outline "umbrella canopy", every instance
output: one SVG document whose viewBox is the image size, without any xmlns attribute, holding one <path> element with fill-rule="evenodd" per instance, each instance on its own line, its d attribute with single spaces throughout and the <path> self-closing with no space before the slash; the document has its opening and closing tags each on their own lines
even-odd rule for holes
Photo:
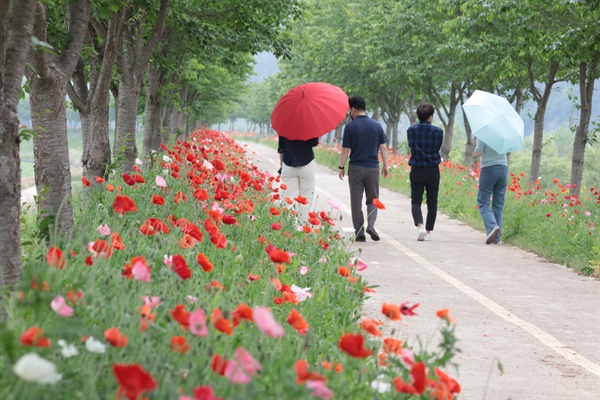
<svg viewBox="0 0 600 400">
<path fill-rule="evenodd" d="M 466 115 L 474 136 L 476 137 L 500 154 L 511 152 L 522 148 L 524 133 L 524 124 L 523 120 L 507 100 L 504 98 L 484 91 L 476 90 L 473 94 L 463 105 L 463 109 Z"/>
<path fill-rule="evenodd" d="M 341 88 L 327 83 L 317 82 L 310 82 L 295 87 L 287 92 L 277 103 L 271 115 L 272 126 L 278 134 L 291 140 L 307 140 L 312 138 L 319 137 L 335 128 L 345 117 L 349 107 L 348 97 Z"/>
</svg>

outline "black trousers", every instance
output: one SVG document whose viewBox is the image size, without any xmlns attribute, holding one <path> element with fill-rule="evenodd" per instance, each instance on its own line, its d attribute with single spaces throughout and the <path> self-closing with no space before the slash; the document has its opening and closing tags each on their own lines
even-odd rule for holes
<svg viewBox="0 0 600 400">
<path fill-rule="evenodd" d="M 423 223 L 423 216 L 421 210 L 424 192 L 426 192 L 427 216 L 425 227 L 426 231 L 433 231 L 437 214 L 437 204 L 440 180 L 440 176 L 439 167 L 429 168 L 424 168 L 412 167 L 410 172 L 411 194 L 411 206 L 412 214 L 415 226 Z"/>
</svg>

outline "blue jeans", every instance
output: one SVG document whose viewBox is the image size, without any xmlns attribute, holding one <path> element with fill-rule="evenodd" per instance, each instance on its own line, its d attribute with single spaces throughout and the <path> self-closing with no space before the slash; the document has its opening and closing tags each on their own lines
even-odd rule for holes
<svg viewBox="0 0 600 400">
<path fill-rule="evenodd" d="M 504 165 L 491 165 L 481 169 L 479 181 L 479 186 L 477 198 L 477 202 L 480 214 L 483 220 L 487 234 L 489 234 L 495 226 L 502 228 L 502 218 L 508 175 L 508 167 Z M 501 230 L 494 242 L 496 243 L 500 241 Z M 490 196 L 492 205 L 490 206 Z"/>
</svg>

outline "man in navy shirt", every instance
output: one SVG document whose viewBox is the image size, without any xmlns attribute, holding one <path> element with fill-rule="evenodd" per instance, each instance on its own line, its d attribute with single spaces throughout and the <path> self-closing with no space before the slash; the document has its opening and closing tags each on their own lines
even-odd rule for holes
<svg viewBox="0 0 600 400">
<path fill-rule="evenodd" d="M 352 218 L 356 242 L 366 242 L 362 204 L 363 191 L 366 195 L 367 215 L 367 227 L 366 231 L 375 242 L 381 239 L 375 229 L 375 224 L 377 217 L 377 209 L 372 200 L 379 197 L 379 153 L 381 153 L 383 165 L 381 173 L 384 177 L 388 177 L 388 160 L 387 139 L 381 124 L 366 116 L 366 102 L 361 96 L 352 96 L 349 100 L 351 122 L 345 126 L 342 143 L 342 148 L 340 157 L 339 178 L 343 180 L 345 173 L 345 165 L 348 155 L 350 159 L 348 170 Z"/>
<path fill-rule="evenodd" d="M 430 235 L 435 223 L 437 212 L 437 204 L 440 178 L 439 165 L 441 158 L 439 153 L 443 140 L 443 130 L 431 124 L 435 108 L 430 104 L 425 103 L 418 106 L 417 113 L 420 122 L 408 128 L 407 135 L 408 142 L 411 152 L 409 163 L 411 167 L 410 175 L 412 216 L 415 224 L 418 228 L 418 241 L 431 241 Z M 421 206 L 425 189 L 426 190 L 427 218 L 424 227 Z"/>
</svg>

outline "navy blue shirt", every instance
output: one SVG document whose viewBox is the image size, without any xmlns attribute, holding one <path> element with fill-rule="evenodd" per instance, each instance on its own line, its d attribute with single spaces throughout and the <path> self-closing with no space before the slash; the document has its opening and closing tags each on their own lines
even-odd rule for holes
<svg viewBox="0 0 600 400">
<path fill-rule="evenodd" d="M 411 156 L 409 162 L 410 166 L 422 168 L 436 168 L 441 161 L 441 157 L 439 153 L 443 142 L 443 131 L 441 128 L 434 126 L 429 121 L 421 121 L 421 122 L 408 128 L 407 133 L 408 144 L 411 150 Z"/>
<path fill-rule="evenodd" d="M 313 147 L 317 146 L 319 142 L 319 138 L 313 138 L 306 141 L 300 140 L 290 140 L 279 135 L 278 153 L 282 153 L 282 161 L 288 166 L 295 167 L 299 167 L 307 165 L 314 159 Z"/>
<path fill-rule="evenodd" d="M 387 138 L 381 124 L 365 115 L 360 115 L 345 126 L 342 143 L 342 147 L 350 149 L 350 164 L 370 168 L 376 168 L 380 165 L 378 156 L 380 145 L 387 143 Z"/>
</svg>

